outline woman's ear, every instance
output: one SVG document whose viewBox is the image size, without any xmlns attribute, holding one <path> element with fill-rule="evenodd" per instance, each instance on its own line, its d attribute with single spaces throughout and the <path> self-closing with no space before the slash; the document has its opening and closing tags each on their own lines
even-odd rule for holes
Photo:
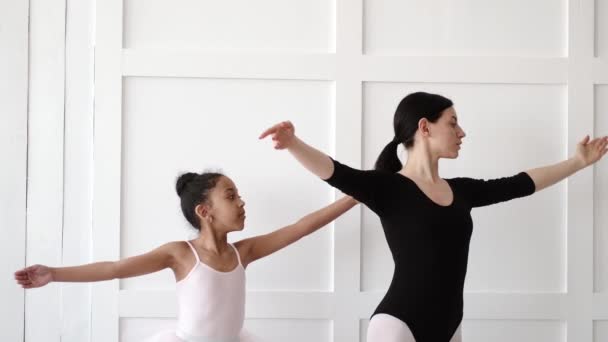
<svg viewBox="0 0 608 342">
<path fill-rule="evenodd" d="M 418 125 L 418 129 L 423 136 L 429 136 L 430 133 L 429 128 L 429 121 L 425 118 L 423 118 L 419 120 Z"/>
</svg>

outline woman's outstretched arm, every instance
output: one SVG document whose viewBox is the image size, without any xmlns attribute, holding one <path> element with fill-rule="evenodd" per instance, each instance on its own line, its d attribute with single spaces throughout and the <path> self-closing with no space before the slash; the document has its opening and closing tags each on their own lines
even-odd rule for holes
<svg viewBox="0 0 608 342">
<path fill-rule="evenodd" d="M 391 197 L 386 195 L 392 186 L 386 175 L 374 170 L 363 170 L 355 169 L 334 160 L 324 153 L 305 143 L 296 136 L 294 126 L 289 120 L 275 125 L 261 134 L 260 139 L 271 136 L 275 144 L 275 149 L 286 149 L 307 169 L 332 186 L 351 196 L 380 215 L 384 207 Z"/>
<path fill-rule="evenodd" d="M 536 185 L 536 191 L 539 191 L 556 183 L 566 178 L 580 170 L 600 160 L 608 152 L 608 137 L 598 138 L 591 140 L 587 135 L 583 140 L 578 143 L 576 155 L 566 160 L 553 165 L 533 169 L 526 171 Z"/>
</svg>

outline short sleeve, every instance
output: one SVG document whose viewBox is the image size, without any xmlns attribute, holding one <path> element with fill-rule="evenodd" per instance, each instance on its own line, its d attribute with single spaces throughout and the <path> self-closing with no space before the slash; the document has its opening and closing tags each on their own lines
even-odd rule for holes
<svg viewBox="0 0 608 342">
<path fill-rule="evenodd" d="M 536 189 L 535 183 L 529 175 L 524 171 L 514 176 L 488 180 L 467 178 L 458 178 L 464 196 L 470 201 L 471 207 L 481 207 L 507 201 L 517 198 L 528 196 L 534 193 Z"/>
<path fill-rule="evenodd" d="M 328 184 L 340 190 L 344 193 L 351 196 L 368 207 L 379 215 L 383 206 L 382 204 L 386 198 L 383 194 L 385 190 L 384 184 L 387 176 L 375 170 L 358 170 L 342 164 L 336 160 L 332 159 L 334 166 L 334 171 L 330 178 L 325 180 Z"/>
</svg>

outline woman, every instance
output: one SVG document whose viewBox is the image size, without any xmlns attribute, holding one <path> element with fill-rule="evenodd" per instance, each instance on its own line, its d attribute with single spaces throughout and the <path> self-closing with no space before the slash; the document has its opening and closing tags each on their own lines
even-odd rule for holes
<svg viewBox="0 0 608 342">
<path fill-rule="evenodd" d="M 399 104 L 394 116 L 394 138 L 384 148 L 375 164 L 375 170 L 363 171 L 345 166 L 305 143 L 296 136 L 294 126 L 289 122 L 282 122 L 266 130 L 260 137 L 272 136 L 276 149 L 286 149 L 307 169 L 332 185 L 366 205 L 379 216 L 395 263 L 393 279 L 385 296 L 373 314 L 368 329 L 367 342 L 461 342 L 460 326 L 463 314 L 463 290 L 467 267 L 469 245 L 472 231 L 471 209 L 530 195 L 547 187 L 598 161 L 607 153 L 608 137 L 591 140 L 587 137 L 578 144 L 576 153 L 572 158 L 557 164 L 526 171 L 510 177 L 491 180 L 464 178 L 442 179 L 439 175 L 439 159 L 444 158 L 457 159 L 465 133 L 460 126 L 452 101 L 440 95 L 418 92 L 406 96 Z M 401 143 L 407 150 L 407 163 L 402 167 L 397 155 L 397 148 Z"/>
</svg>

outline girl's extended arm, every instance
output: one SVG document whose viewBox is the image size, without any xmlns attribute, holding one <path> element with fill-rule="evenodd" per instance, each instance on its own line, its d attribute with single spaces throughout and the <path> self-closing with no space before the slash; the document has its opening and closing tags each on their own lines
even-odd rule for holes
<svg viewBox="0 0 608 342">
<path fill-rule="evenodd" d="M 295 223 L 279 229 L 270 233 L 250 238 L 235 243 L 241 252 L 242 261 L 244 266 L 256 260 L 271 254 L 291 244 L 323 227 L 334 220 L 357 204 L 358 202 L 351 197 L 346 196 L 323 208 L 307 215 L 302 218 Z"/>
<path fill-rule="evenodd" d="M 51 282 L 91 282 L 138 276 L 159 271 L 169 267 L 173 267 L 174 259 L 174 252 L 176 249 L 176 242 L 172 242 L 161 246 L 147 253 L 113 262 L 99 262 L 77 266 L 67 267 L 49 267 L 42 265 L 34 265 L 15 272 L 15 280 L 24 288 L 34 288 L 43 286 Z"/>
</svg>

